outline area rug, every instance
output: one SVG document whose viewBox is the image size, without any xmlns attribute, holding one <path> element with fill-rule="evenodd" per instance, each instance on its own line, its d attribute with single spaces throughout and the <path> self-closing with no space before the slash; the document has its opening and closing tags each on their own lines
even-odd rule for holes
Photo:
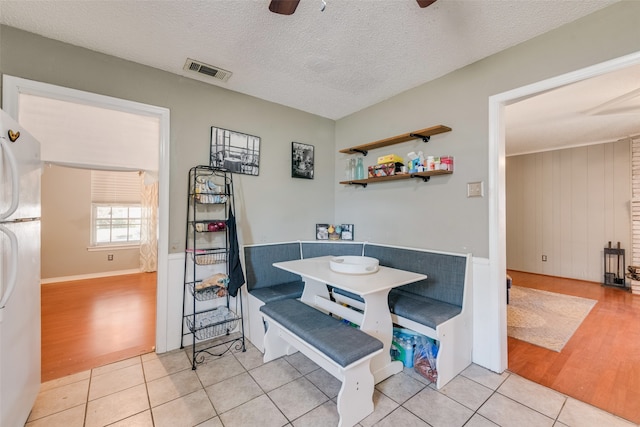
<svg viewBox="0 0 640 427">
<path fill-rule="evenodd" d="M 596 300 L 515 286 L 511 286 L 507 316 L 508 336 L 555 351 L 559 353 L 597 302 Z"/>
</svg>

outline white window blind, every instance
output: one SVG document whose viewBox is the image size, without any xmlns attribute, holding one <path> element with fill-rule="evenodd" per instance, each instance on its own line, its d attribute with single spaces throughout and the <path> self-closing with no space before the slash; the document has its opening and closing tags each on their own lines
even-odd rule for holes
<svg viewBox="0 0 640 427">
<path fill-rule="evenodd" d="M 116 205 L 141 204 L 141 179 L 138 172 L 127 172 L 103 171 L 91 170 L 91 199 L 92 203 L 108 204 Z"/>
</svg>

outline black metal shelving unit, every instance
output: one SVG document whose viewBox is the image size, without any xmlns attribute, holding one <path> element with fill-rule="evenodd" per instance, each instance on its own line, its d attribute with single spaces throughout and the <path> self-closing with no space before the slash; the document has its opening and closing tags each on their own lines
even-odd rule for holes
<svg viewBox="0 0 640 427">
<path fill-rule="evenodd" d="M 186 341 L 192 348 L 192 370 L 205 360 L 205 354 L 220 356 L 232 350 L 245 351 L 245 345 L 241 290 L 232 298 L 227 291 L 225 280 L 229 274 L 229 257 L 230 238 L 227 223 L 230 207 L 235 210 L 233 192 L 233 177 L 231 171 L 207 166 L 195 166 L 189 170 L 183 299 L 181 348 L 184 348 Z"/>
</svg>

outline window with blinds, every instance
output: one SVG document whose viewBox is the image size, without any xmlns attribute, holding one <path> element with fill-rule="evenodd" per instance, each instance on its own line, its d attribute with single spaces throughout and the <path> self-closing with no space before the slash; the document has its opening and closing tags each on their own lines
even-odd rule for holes
<svg viewBox="0 0 640 427">
<path fill-rule="evenodd" d="M 138 172 L 97 171 L 93 170 L 91 174 L 92 228 L 92 246 L 115 245 L 128 245 L 140 243 L 141 219 L 141 179 Z"/>
</svg>

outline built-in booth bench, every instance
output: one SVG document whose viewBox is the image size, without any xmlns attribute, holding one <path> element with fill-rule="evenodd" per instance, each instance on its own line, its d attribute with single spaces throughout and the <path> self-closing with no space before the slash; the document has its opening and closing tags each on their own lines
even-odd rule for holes
<svg viewBox="0 0 640 427">
<path fill-rule="evenodd" d="M 265 326 L 260 308 L 270 302 L 300 298 L 304 287 L 301 277 L 274 267 L 273 263 L 298 259 L 322 256 L 362 255 L 377 258 L 381 266 L 410 271 L 427 275 L 427 279 L 393 289 L 389 295 L 389 307 L 394 323 L 436 340 L 439 346 L 436 368 L 438 372 L 437 389 L 441 388 L 470 364 L 472 355 L 472 322 L 471 255 L 449 253 L 371 243 L 310 241 L 306 242 L 291 242 L 244 246 L 244 257 L 248 295 L 249 338 L 256 347 L 264 351 Z M 362 298 L 333 288 L 332 297 L 338 302 L 342 302 L 358 309 L 363 309 Z M 320 311 L 321 316 L 331 318 Z"/>
</svg>

